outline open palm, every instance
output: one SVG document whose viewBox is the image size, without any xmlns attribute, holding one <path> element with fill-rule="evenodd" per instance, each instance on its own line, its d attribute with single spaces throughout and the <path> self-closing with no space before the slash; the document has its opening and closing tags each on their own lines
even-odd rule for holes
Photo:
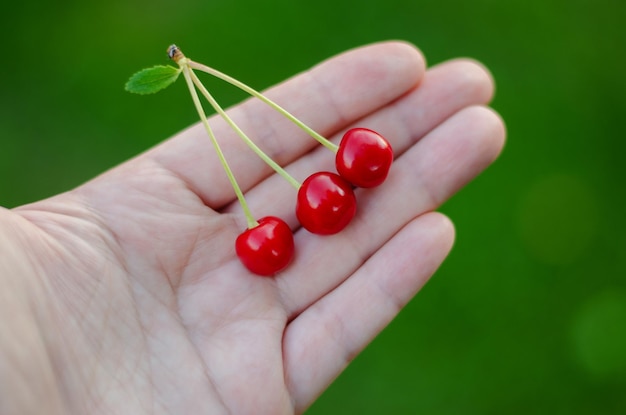
<svg viewBox="0 0 626 415">
<path fill-rule="evenodd" d="M 22 317 L 5 349 L 9 355 L 26 346 L 36 367 L 15 374 L 15 382 L 28 382 L 31 393 L 45 398 L 46 413 L 159 414 L 272 414 L 302 412 L 398 312 L 442 262 L 452 244 L 454 233 L 448 218 L 432 211 L 494 160 L 503 144 L 504 128 L 497 114 L 483 106 L 492 97 L 492 81 L 482 66 L 467 60 L 454 60 L 425 71 L 422 56 L 410 44 L 387 42 L 354 50 L 334 58 L 266 92 L 269 96 L 317 131 L 336 140 L 348 128 L 356 125 L 376 129 L 390 141 L 397 156 L 387 181 L 377 189 L 357 191 L 358 211 L 352 223 L 340 234 L 322 237 L 299 228 L 294 213 L 295 189 L 268 169 L 219 118 L 210 121 L 255 216 L 277 215 L 293 228 L 297 252 L 294 262 L 281 274 L 269 279 L 252 275 L 236 260 L 233 241 L 247 227 L 234 194 L 203 129 L 197 125 L 132 160 L 67 193 L 17 209 L 0 211 L 0 276 Z M 317 170 L 333 170 L 334 156 L 259 100 L 250 100 L 228 111 L 235 121 L 269 154 L 300 181 Z"/>
</svg>

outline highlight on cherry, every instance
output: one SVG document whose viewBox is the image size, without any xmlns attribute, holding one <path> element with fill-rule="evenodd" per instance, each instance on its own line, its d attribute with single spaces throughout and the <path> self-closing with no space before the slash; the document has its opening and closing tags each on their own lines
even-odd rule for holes
<svg viewBox="0 0 626 415">
<path fill-rule="evenodd" d="M 360 127 L 348 129 L 338 145 L 324 137 L 266 96 L 238 80 L 215 69 L 187 58 L 175 44 L 167 49 L 167 56 L 179 66 L 159 65 L 144 69 L 132 75 L 124 87 L 127 91 L 142 95 L 155 93 L 174 83 L 182 73 L 190 93 L 191 99 L 246 218 L 247 228 L 235 239 L 235 251 L 240 262 L 251 272 L 260 276 L 273 276 L 286 269 L 293 260 L 296 251 L 292 230 L 284 220 L 276 216 L 267 216 L 256 220 L 210 126 L 198 92 L 250 148 L 259 157 L 295 188 L 295 215 L 302 227 L 313 234 L 330 235 L 340 232 L 348 226 L 357 212 L 357 201 L 354 188 L 371 188 L 382 184 L 388 175 L 393 159 L 393 151 L 389 142 L 380 134 L 370 129 Z M 195 71 L 206 73 L 222 80 L 242 90 L 265 103 L 292 122 L 334 154 L 337 173 L 324 171 L 314 172 L 301 183 L 294 178 L 257 146 L 251 138 L 233 121 L 198 78 Z"/>
</svg>

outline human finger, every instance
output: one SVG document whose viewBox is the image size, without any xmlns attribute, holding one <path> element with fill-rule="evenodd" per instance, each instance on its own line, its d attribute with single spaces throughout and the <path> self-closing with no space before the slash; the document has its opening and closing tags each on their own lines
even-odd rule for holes
<svg viewBox="0 0 626 415">
<path fill-rule="evenodd" d="M 302 412 L 318 397 L 346 366 L 397 314 L 431 276 L 450 250 L 454 235 L 453 227 L 447 218 L 437 213 L 429 213 L 419 217 L 408 224 L 375 254 L 352 276 L 301 314 L 287 326 L 283 340 L 284 362 L 287 385 L 294 401 L 297 412 Z"/>
</svg>

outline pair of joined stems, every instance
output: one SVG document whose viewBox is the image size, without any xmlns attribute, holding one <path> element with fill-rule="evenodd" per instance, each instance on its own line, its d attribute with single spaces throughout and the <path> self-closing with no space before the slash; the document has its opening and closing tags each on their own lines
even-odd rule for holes
<svg viewBox="0 0 626 415">
<path fill-rule="evenodd" d="M 224 119 L 254 152 L 276 172 L 288 181 L 294 188 L 299 189 L 301 184 L 288 173 L 257 146 L 237 125 L 227 114 L 205 87 L 194 72 L 193 68 L 208 73 L 229 83 L 241 89 L 264 102 L 287 118 L 331 151 L 337 152 L 338 146 L 328 140 L 307 126 L 297 118 L 262 94 L 239 81 L 223 73 L 205 65 L 189 60 L 177 49 L 177 54 L 173 58 L 182 70 L 193 101 L 200 118 L 214 146 L 219 159 L 236 194 L 247 221 L 248 228 L 255 228 L 259 224 L 252 214 L 242 192 L 210 126 L 196 90 L 197 88 L 220 116 Z"/>
</svg>

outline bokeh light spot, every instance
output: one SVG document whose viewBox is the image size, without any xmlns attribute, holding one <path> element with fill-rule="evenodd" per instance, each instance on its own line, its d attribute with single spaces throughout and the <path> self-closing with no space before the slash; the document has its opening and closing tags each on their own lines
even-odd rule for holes
<svg viewBox="0 0 626 415">
<path fill-rule="evenodd" d="M 582 307 L 573 324 L 573 338 L 576 357 L 581 365 L 594 377 L 605 378 L 621 377 L 626 376 L 626 292 L 608 291 L 595 296 Z"/>
</svg>

